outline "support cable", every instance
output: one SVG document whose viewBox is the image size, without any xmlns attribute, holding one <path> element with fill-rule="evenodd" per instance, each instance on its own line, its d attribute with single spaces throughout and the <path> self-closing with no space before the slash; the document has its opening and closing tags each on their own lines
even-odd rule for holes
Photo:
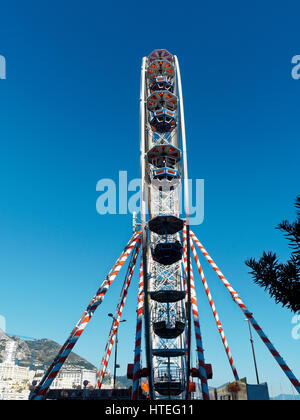
<svg viewBox="0 0 300 420">
<path fill-rule="evenodd" d="M 196 345 L 198 361 L 200 375 L 202 394 L 204 400 L 210 400 L 207 379 L 207 373 L 205 367 L 205 362 L 201 331 L 200 326 L 198 307 L 192 267 L 191 260 L 190 263 L 190 279 L 191 283 L 190 287 L 191 291 L 191 301 L 193 318 L 195 331 Z M 183 231 L 183 263 L 186 274 L 188 270 L 187 259 L 187 242 L 186 229 L 184 226 Z"/>
<path fill-rule="evenodd" d="M 140 239 L 136 244 L 131 260 L 129 264 L 125 278 L 124 284 L 122 289 L 121 296 L 116 309 L 115 314 L 107 343 L 105 353 L 100 367 L 97 373 L 97 380 L 98 388 L 100 389 L 102 385 L 103 380 L 110 357 L 115 340 L 117 334 L 120 321 L 125 304 L 128 293 L 128 290 L 130 285 L 137 259 L 140 247 Z"/>
<path fill-rule="evenodd" d="M 140 266 L 139 283 L 138 296 L 137 311 L 136 334 L 135 343 L 134 362 L 133 375 L 132 396 L 132 400 L 137 400 L 138 398 L 139 381 L 140 377 L 141 361 L 141 352 L 142 332 L 143 314 L 144 292 L 143 269 L 143 259 L 141 255 Z"/>
<path fill-rule="evenodd" d="M 229 292 L 233 299 L 236 304 L 238 305 L 252 325 L 272 355 L 296 390 L 300 395 L 300 383 L 293 373 L 284 360 L 270 341 L 254 318 L 252 313 L 248 309 L 243 302 L 239 295 L 232 287 L 215 263 L 196 236 L 191 231 L 191 236 L 198 247 L 204 256 L 217 274 L 220 279 Z"/>
<path fill-rule="evenodd" d="M 54 360 L 45 373 L 39 384 L 30 396 L 30 400 L 39 400 L 44 399 L 52 383 L 58 374 L 61 368 L 71 352 L 96 310 L 103 300 L 106 293 L 130 254 L 140 236 L 140 232 L 133 235 L 102 284 L 74 328 L 66 341 L 59 351 Z"/>
<path fill-rule="evenodd" d="M 239 377 L 236 369 L 234 363 L 226 337 L 220 320 L 213 300 L 210 291 L 201 265 L 194 245 L 191 238 L 190 243 L 192 252 L 204 287 L 211 308 L 216 322 L 217 328 L 222 340 L 233 374 L 236 381 L 238 381 Z"/>
</svg>

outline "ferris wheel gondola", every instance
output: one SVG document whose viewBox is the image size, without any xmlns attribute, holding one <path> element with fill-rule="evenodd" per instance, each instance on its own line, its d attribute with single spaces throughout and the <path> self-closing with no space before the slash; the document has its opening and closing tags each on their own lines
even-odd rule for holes
<svg viewBox="0 0 300 420">
<path fill-rule="evenodd" d="M 155 49 L 148 57 L 148 61 L 151 65 L 155 60 L 160 60 L 162 59 L 172 63 L 174 63 L 174 57 L 170 52 L 165 49 Z"/>
<path fill-rule="evenodd" d="M 167 90 L 165 91 L 173 92 L 174 88 L 174 83 L 171 76 L 157 76 L 156 78 L 155 76 L 152 82 L 150 82 L 149 88 L 152 93 L 158 91 Z"/>
<path fill-rule="evenodd" d="M 153 93 L 148 97 L 147 102 L 147 106 L 148 110 L 152 112 L 161 108 L 163 108 L 167 109 L 171 111 L 175 111 L 177 108 L 177 97 L 172 93 L 167 90 L 162 90 Z"/>
</svg>

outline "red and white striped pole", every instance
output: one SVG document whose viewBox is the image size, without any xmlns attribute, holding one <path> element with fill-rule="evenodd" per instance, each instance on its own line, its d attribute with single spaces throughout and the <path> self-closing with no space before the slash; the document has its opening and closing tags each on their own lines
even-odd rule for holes
<svg viewBox="0 0 300 420">
<path fill-rule="evenodd" d="M 140 239 L 136 244 L 132 260 L 129 265 L 124 284 L 123 289 L 121 293 L 121 298 L 117 306 L 115 315 L 113 320 L 113 324 L 111 329 L 106 347 L 106 352 L 102 361 L 100 368 L 97 373 L 97 378 L 98 388 L 101 388 L 103 380 L 110 357 L 111 353 L 114 343 L 121 317 L 127 297 L 128 291 L 131 281 L 139 251 L 141 242 Z"/>
<path fill-rule="evenodd" d="M 198 306 L 193 273 L 191 261 L 190 262 L 190 279 L 191 297 L 191 301 L 192 311 L 194 323 L 196 342 L 199 368 L 203 400 L 210 400 L 207 379 L 207 375 L 205 367 L 204 349 L 203 348 L 201 332 L 199 318 Z M 187 260 L 187 235 L 186 228 L 184 225 L 183 232 L 183 262 L 184 268 L 187 274 L 188 269 Z"/>
<path fill-rule="evenodd" d="M 194 245 L 191 238 L 190 243 L 192 252 L 204 287 L 210 305 L 217 325 L 217 328 L 219 332 L 226 352 L 235 380 L 238 381 L 239 377 L 233 361 L 229 346 L 221 323 L 215 306 L 212 297 L 201 265 Z"/>
<path fill-rule="evenodd" d="M 126 288 L 128 281 L 128 276 L 131 269 L 135 256 L 136 252 L 136 248 L 135 250 L 131 257 L 131 260 L 127 269 L 127 271 L 120 294 L 119 300 L 117 305 L 116 312 L 115 316 L 113 318 L 112 325 L 109 334 L 107 342 L 105 348 L 103 356 L 101 361 L 100 368 L 98 372 L 99 376 L 103 368 L 107 354 L 108 349 L 110 345 L 112 334 L 113 336 L 114 332 L 115 321 L 117 318 L 120 306 L 121 306 L 125 288 Z M 99 389 L 102 384 L 102 378 L 100 387 L 98 382 Z"/>
<path fill-rule="evenodd" d="M 122 288 L 120 294 L 119 300 L 117 305 L 117 309 L 121 303 L 121 301 L 124 291 L 127 281 L 128 274 L 130 269 L 132 265 L 133 257 L 134 259 L 135 252 L 134 252 L 131 257 L 131 260 L 127 269 L 127 273 L 126 273 Z M 105 347 L 104 353 L 100 366 L 101 367 L 100 370 L 101 371 L 107 352 L 108 346 L 109 348 L 110 339 L 113 331 L 114 325 L 114 320 L 116 319 L 116 315 L 113 319 L 112 325 L 110 330 L 108 340 Z M 118 310 L 116 310 L 117 312 L 118 314 Z"/>
<path fill-rule="evenodd" d="M 74 328 L 52 363 L 45 373 L 41 381 L 30 398 L 32 400 L 40 400 L 44 398 L 54 380 L 58 374 L 61 368 L 69 355 L 98 307 L 102 302 L 106 293 L 122 267 L 139 239 L 140 233 L 132 236 L 132 237 L 121 254 L 108 275 L 89 304 L 87 308 Z"/>
<path fill-rule="evenodd" d="M 138 400 L 138 393 L 139 383 L 140 375 L 139 377 L 141 366 L 140 362 L 141 356 L 142 329 L 144 298 L 144 293 L 143 270 L 143 259 L 141 256 L 140 265 L 139 284 L 138 295 L 137 312 L 136 335 L 135 343 L 134 362 L 133 375 L 132 396 L 132 400 Z"/>
<path fill-rule="evenodd" d="M 220 279 L 231 295 L 236 304 L 238 305 L 252 325 L 268 349 L 287 377 L 300 395 L 300 383 L 293 373 L 284 360 L 270 341 L 254 318 L 253 315 L 247 308 L 239 295 L 232 287 L 201 243 L 197 238 L 193 232 L 191 232 L 191 236 L 202 253 L 217 274 Z"/>
</svg>

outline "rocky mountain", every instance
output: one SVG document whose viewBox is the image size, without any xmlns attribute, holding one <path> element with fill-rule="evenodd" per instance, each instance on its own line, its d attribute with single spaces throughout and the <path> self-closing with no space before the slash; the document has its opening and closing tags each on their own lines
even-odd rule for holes
<svg viewBox="0 0 300 420">
<path fill-rule="evenodd" d="M 1 330 L 0 331 L 0 362 L 3 362 L 4 352 L 5 347 L 8 340 L 12 340 L 17 343 L 16 354 L 17 363 L 21 366 L 29 367 L 30 365 L 35 370 L 39 369 L 44 370 L 49 366 L 60 349 L 61 345 L 49 339 L 42 339 L 30 341 L 31 340 L 23 340 L 18 337 L 10 337 Z M 64 366 L 65 367 L 69 366 L 83 368 L 91 370 L 96 367 L 86 360 L 75 353 L 71 352 Z"/>
</svg>

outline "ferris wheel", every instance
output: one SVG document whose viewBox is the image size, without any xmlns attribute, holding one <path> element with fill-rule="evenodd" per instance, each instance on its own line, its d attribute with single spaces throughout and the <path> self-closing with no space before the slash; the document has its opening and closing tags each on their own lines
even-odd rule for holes
<svg viewBox="0 0 300 420">
<path fill-rule="evenodd" d="M 114 344 L 117 340 L 118 329 L 140 252 L 140 263 L 137 295 L 136 324 L 133 363 L 128 365 L 127 377 L 132 379 L 131 399 L 136 400 L 140 398 L 142 377 L 147 379 L 147 392 L 150 399 L 190 399 L 194 390 L 194 377 L 200 380 L 203 400 L 209 400 L 208 379 L 212 378 L 212 367 L 205 361 L 192 262 L 193 258 L 203 286 L 235 381 L 240 379 L 232 357 L 231 351 L 197 252 L 197 247 L 207 261 L 259 336 L 296 390 L 300 393 L 300 383 L 261 328 L 236 291 L 231 285 L 202 244 L 190 228 L 188 168 L 182 88 L 179 64 L 177 57 L 164 49 L 158 49 L 142 59 L 140 94 L 140 159 L 141 181 L 141 220 L 137 223 L 137 216 L 133 216 L 133 234 L 90 302 L 38 385 L 29 397 L 34 400 L 45 399 L 51 385 L 116 278 L 124 265 L 128 263 L 120 295 L 116 307 L 108 337 L 97 375 L 97 386 L 101 389 Z M 146 366 L 142 366 L 141 354 L 142 349 L 143 325 Z M 192 363 L 192 330 L 196 347 L 196 362 Z M 184 197 L 184 208 L 181 212 L 181 197 Z"/>
<path fill-rule="evenodd" d="M 207 381 L 212 375 L 211 366 L 205 363 L 195 286 L 190 253 L 192 252 L 203 285 L 235 380 L 239 380 L 239 376 L 233 360 L 227 340 L 198 256 L 195 245 L 199 248 L 244 314 L 295 388 L 300 392 L 299 382 L 263 331 L 236 291 L 232 287 L 190 228 L 189 223 L 189 196 L 187 155 L 182 87 L 178 57 L 163 49 L 158 49 L 142 59 L 140 98 L 140 128 L 141 170 L 142 264 L 144 295 L 145 341 L 150 398 L 178 398 L 189 399 L 193 390 L 191 378 L 196 377 L 200 378 L 203 400 L 210 400 Z M 194 326 L 197 358 L 196 367 L 191 367 L 191 349 L 192 317 Z M 184 215 L 180 218 L 180 196 L 184 196 Z M 138 376 L 133 384 L 133 392 L 137 390 Z"/>
<path fill-rule="evenodd" d="M 180 200 L 183 181 L 187 175 L 184 117 L 180 72 L 177 57 L 165 50 L 155 50 L 142 60 L 140 100 L 140 131 L 142 197 L 143 275 L 145 290 L 144 308 L 145 316 L 145 335 L 147 366 L 149 373 L 149 387 L 152 399 L 166 397 L 171 398 L 186 398 L 190 374 L 189 370 L 191 323 L 188 316 L 190 312 L 188 307 L 191 303 L 186 280 L 183 265 L 183 252 L 182 233 L 185 221 L 180 217 Z M 185 211 L 188 218 L 188 189 L 186 192 Z M 148 214 L 149 221 L 147 221 L 146 210 Z"/>
</svg>

